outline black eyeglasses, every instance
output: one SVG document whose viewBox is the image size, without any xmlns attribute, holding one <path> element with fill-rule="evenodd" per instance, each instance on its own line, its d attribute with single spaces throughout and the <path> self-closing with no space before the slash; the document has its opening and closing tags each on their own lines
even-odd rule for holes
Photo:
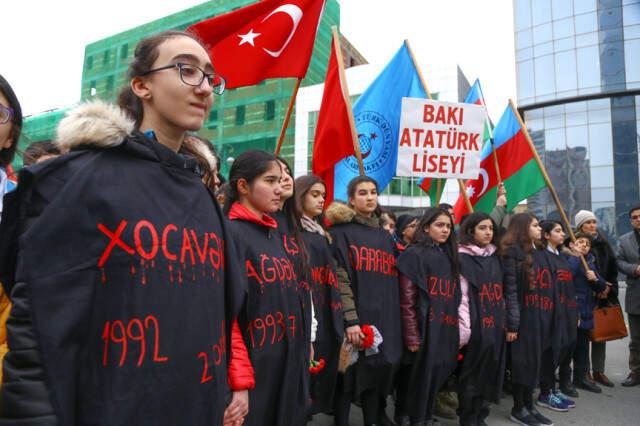
<svg viewBox="0 0 640 426">
<path fill-rule="evenodd" d="M 13 118 L 14 112 L 12 108 L 4 106 L 5 105 L 0 104 L 0 124 L 4 124 L 8 122 Z"/>
<path fill-rule="evenodd" d="M 206 78 L 208 84 L 213 90 L 213 94 L 222 95 L 225 89 L 226 81 L 223 77 L 215 73 L 207 73 L 197 66 L 183 63 L 176 63 L 150 70 L 140 75 L 144 76 L 155 72 L 174 68 L 178 68 L 182 82 L 188 85 L 197 87 L 201 85 Z"/>
</svg>

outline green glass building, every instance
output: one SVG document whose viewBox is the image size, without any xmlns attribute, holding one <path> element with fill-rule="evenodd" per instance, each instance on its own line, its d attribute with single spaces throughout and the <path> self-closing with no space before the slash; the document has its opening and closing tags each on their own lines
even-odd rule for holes
<svg viewBox="0 0 640 426">
<path fill-rule="evenodd" d="M 215 96 L 215 103 L 199 135 L 214 142 L 222 159 L 222 171 L 225 175 L 229 165 L 225 159 L 229 159 L 250 148 L 274 150 L 296 79 L 269 79 L 256 86 L 246 87 L 225 91 L 224 96 Z M 213 0 L 87 45 L 85 49 L 80 95 L 81 102 L 97 98 L 114 102 L 120 89 L 126 82 L 126 72 L 136 45 L 144 37 L 166 30 L 182 30 L 195 23 L 236 9 L 255 2 L 257 0 Z M 310 65 L 302 86 L 323 83 L 330 51 L 331 28 L 340 24 L 340 7 L 337 0 L 327 0 L 318 32 Z M 55 138 L 55 127 L 67 110 L 63 108 L 26 119 L 22 138 L 19 147 L 20 152 L 32 141 Z M 293 115 L 280 153 L 293 164 L 294 149 L 293 136 L 295 119 Z M 342 36 L 342 42 L 346 66 L 358 65 L 367 62 Z M 19 154 L 13 167 L 19 168 L 23 164 Z"/>
</svg>

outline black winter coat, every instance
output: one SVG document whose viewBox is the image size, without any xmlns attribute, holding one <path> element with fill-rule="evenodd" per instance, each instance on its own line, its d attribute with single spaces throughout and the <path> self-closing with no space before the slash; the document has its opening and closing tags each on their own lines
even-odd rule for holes
<svg viewBox="0 0 640 426">
<path fill-rule="evenodd" d="M 60 426 L 107 425 L 220 425 L 230 395 L 227 372 L 232 324 L 242 302 L 242 283 L 232 240 L 228 236 L 225 222 L 212 194 L 202 184 L 195 159 L 182 156 L 141 133 L 115 130 L 116 126 L 107 119 L 113 116 L 113 109 L 90 103 L 72 113 L 65 123 L 77 129 L 67 143 L 78 150 L 21 171 L 19 186 L 7 204 L 1 226 L 0 277 L 14 304 L 7 326 L 10 350 L 4 361 L 5 367 L 0 402 L 0 425 Z M 101 139 L 97 136 L 103 126 L 111 138 Z M 81 133 L 90 128 L 91 136 Z"/>
<path fill-rule="evenodd" d="M 618 270 L 615 252 L 610 244 L 602 233 L 599 231 L 597 237 L 593 239 L 591 251 L 595 258 L 595 264 L 602 278 L 607 282 L 612 284 L 613 286 L 606 300 L 611 303 L 618 304 L 618 292 L 619 288 L 618 283 Z"/>
</svg>

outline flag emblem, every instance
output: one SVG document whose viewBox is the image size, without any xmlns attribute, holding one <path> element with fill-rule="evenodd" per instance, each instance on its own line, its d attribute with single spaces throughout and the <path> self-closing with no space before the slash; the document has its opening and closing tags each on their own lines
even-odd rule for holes
<svg viewBox="0 0 640 426">
<path fill-rule="evenodd" d="M 385 166 L 390 161 L 392 156 L 393 132 L 388 120 L 380 113 L 373 111 L 362 111 L 354 116 L 354 120 L 356 125 L 362 158 L 367 160 L 364 164 L 365 173 L 368 174 L 379 170 Z M 359 172 L 357 159 L 352 156 L 344 160 L 346 165 L 352 172 L 357 174 Z"/>
</svg>

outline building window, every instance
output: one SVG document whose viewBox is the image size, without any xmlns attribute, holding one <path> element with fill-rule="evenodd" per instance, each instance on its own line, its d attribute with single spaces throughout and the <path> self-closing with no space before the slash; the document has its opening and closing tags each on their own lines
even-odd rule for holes
<svg viewBox="0 0 640 426">
<path fill-rule="evenodd" d="M 265 121 L 270 121 L 274 119 L 275 115 L 275 103 L 274 99 L 269 101 L 265 102 Z"/>
<path fill-rule="evenodd" d="M 103 62 L 105 66 L 106 65 L 109 64 L 110 58 L 110 51 L 108 50 L 104 52 L 104 58 Z"/>
<path fill-rule="evenodd" d="M 88 56 L 87 59 L 86 64 L 87 70 L 91 70 L 93 66 L 93 56 Z"/>
<path fill-rule="evenodd" d="M 114 87 L 114 76 L 108 76 L 107 79 L 106 85 L 106 89 L 108 92 L 113 91 Z"/>
<path fill-rule="evenodd" d="M 211 110 L 209 114 L 208 122 L 214 122 L 218 120 L 218 110 Z"/>
<path fill-rule="evenodd" d="M 127 58 L 128 54 L 128 44 L 124 44 L 121 48 L 120 56 L 123 60 Z"/>
<path fill-rule="evenodd" d="M 245 111 L 246 109 L 244 105 L 242 105 L 236 107 L 235 123 L 237 125 L 243 125 L 245 121 Z"/>
<path fill-rule="evenodd" d="M 90 83 L 90 96 L 95 96 L 96 94 L 96 84 L 97 86 L 96 80 L 92 80 Z"/>
</svg>

